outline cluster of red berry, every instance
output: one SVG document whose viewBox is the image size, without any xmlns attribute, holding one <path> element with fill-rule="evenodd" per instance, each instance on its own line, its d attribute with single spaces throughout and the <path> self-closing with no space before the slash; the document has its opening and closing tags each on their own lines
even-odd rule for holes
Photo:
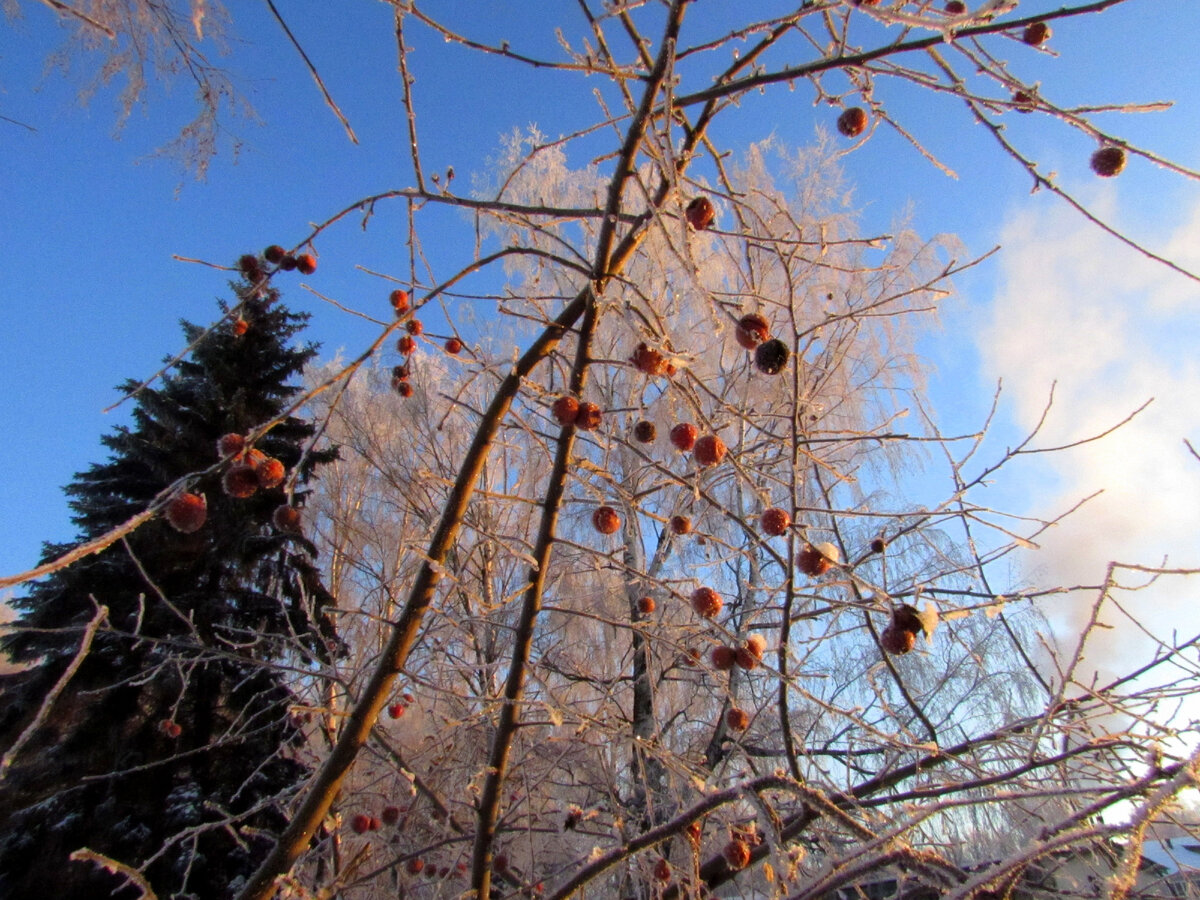
<svg viewBox="0 0 1200 900">
<path fill-rule="evenodd" d="M 1101 148 L 1093 153 L 1090 160 L 1091 169 L 1100 177 L 1114 177 L 1124 170 L 1128 156 L 1123 148 L 1109 145 Z M 837 129 L 844 136 L 853 138 L 860 136 L 866 129 L 870 118 L 862 107 L 851 107 L 844 110 L 837 119 Z M 1046 22 L 1037 21 L 1028 24 L 1020 34 L 1020 39 L 1029 46 L 1038 47 L 1046 43 L 1052 36 L 1052 29 Z M 1037 109 L 1037 101 L 1034 95 L 1026 90 L 1018 90 L 1013 93 L 1011 103 L 1018 112 L 1029 113 Z M 965 15 L 968 10 L 967 4 L 961 0 L 947 0 L 943 10 L 949 15 Z M 877 5 L 881 0 L 855 0 L 857 5 Z"/>
<path fill-rule="evenodd" d="M 747 671 L 755 669 L 761 663 L 766 645 L 765 639 L 761 635 L 755 634 L 750 636 L 738 647 L 719 645 L 711 651 L 711 660 L 714 668 L 720 671 L 728 671 L 736 666 Z"/>
<path fill-rule="evenodd" d="M 237 499 L 246 499 L 261 489 L 273 489 L 282 484 L 286 477 L 286 469 L 281 461 L 254 448 L 248 448 L 243 435 L 230 433 L 222 436 L 217 443 L 218 457 L 231 463 L 222 477 L 222 488 L 227 495 Z M 202 493 L 186 492 L 175 497 L 167 504 L 164 514 L 167 522 L 177 531 L 188 534 L 198 531 L 205 523 L 207 516 L 207 499 Z M 274 510 L 272 521 L 276 528 L 285 532 L 299 532 L 301 528 L 301 512 L 298 508 L 285 504 Z"/>
<path fill-rule="evenodd" d="M 405 398 L 411 397 L 414 391 L 410 382 L 412 357 L 417 349 L 416 338 L 424 333 L 424 327 L 421 321 L 413 317 L 405 323 L 406 334 L 401 336 L 397 342 L 397 351 L 407 358 L 403 364 L 393 367 L 392 372 L 392 388 L 401 396 Z M 396 289 L 390 292 L 389 298 L 396 316 L 402 318 L 410 314 L 410 294 L 404 289 Z M 465 348 L 460 338 L 452 336 L 444 342 L 444 350 L 451 355 L 458 355 Z"/>
<path fill-rule="evenodd" d="M 408 706 L 414 702 L 414 696 L 408 692 L 402 693 L 402 702 L 392 702 L 387 708 L 388 715 L 392 719 L 398 719 L 403 716 Z"/>
</svg>

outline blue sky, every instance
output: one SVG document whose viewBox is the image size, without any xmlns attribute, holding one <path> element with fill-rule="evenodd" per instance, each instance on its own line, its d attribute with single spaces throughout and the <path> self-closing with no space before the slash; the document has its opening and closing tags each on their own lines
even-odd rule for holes
<svg viewBox="0 0 1200 900">
<path fill-rule="evenodd" d="M 73 532 L 60 488 L 102 455 L 98 437 L 124 418 L 123 410 L 105 414 L 120 380 L 147 375 L 180 346 L 179 319 L 211 320 L 229 274 L 173 259 L 173 254 L 225 264 L 274 242 L 292 246 L 310 227 L 367 194 L 411 185 L 390 6 L 377 3 L 283 3 L 279 6 L 360 138 L 352 145 L 263 4 L 237 4 L 226 65 L 262 119 L 227 122 L 240 147 L 225 144 L 203 183 L 191 181 L 168 161 L 150 158 L 192 115 L 190 84 L 156 85 L 115 138 L 116 89 L 101 89 L 86 108 L 75 102 L 81 78 L 45 69 L 45 60 L 67 34 L 52 11 L 38 3 L 23 3 L 24 18 L 0 23 L 0 115 L 32 127 L 0 121 L 0 299 L 7 327 L 0 332 L 0 416 L 9 436 L 0 446 L 0 575 L 33 565 L 43 540 L 69 540 Z M 1200 464 L 1179 455 L 1184 436 L 1200 444 L 1200 411 L 1191 405 L 1200 290 L 1138 259 L 1045 194 L 1030 195 L 1030 182 L 958 105 L 903 84 L 878 84 L 876 96 L 960 177 L 951 180 L 926 163 L 897 135 L 882 129 L 843 162 L 867 231 L 886 230 L 904 213 L 922 234 L 955 233 L 976 253 L 1005 242 L 1007 252 L 958 280 L 959 293 L 943 311 L 943 328 L 924 343 L 937 371 L 932 402 L 953 429 L 978 425 L 998 377 L 1007 382 L 998 447 L 1035 417 L 1051 381 L 1060 379 L 1058 436 L 1066 438 L 1149 395 L 1166 399 L 1147 431 L 1110 450 L 1080 452 L 1060 466 L 1038 460 L 997 493 L 996 505 L 1046 509 L 1096 487 L 1122 488 L 1119 510 L 1067 537 L 1068 549 L 1030 562 L 1029 569 L 1072 579 L 1123 548 L 1200 560 L 1194 508 Z M 1200 169 L 1200 74 L 1188 36 L 1200 33 L 1200 5 L 1191 0 L 1136 0 L 1099 15 L 1056 27 L 1050 55 L 1003 44 L 1016 72 L 1060 104 L 1175 100 L 1171 112 L 1101 119 L 1103 125 L 1162 155 Z M 504 134 L 533 125 L 554 137 L 594 121 L 597 80 L 534 72 L 503 60 L 481 60 L 413 23 L 409 32 L 424 159 L 431 172 L 454 166 L 461 185 L 485 168 Z M 1086 168 L 1094 144 L 1044 116 L 1005 116 L 1009 135 L 1083 199 L 1156 248 L 1172 248 L 1200 272 L 1200 191 L 1195 183 L 1136 160 L 1120 178 L 1100 183 Z M 290 306 L 315 313 L 310 335 L 326 352 L 359 352 L 376 329 L 337 312 L 299 288 L 301 282 L 366 309 L 384 302 L 378 281 L 354 267 L 404 273 L 401 206 L 381 207 L 366 233 L 350 220 L 320 239 L 321 267 L 311 279 L 293 275 L 279 283 Z M 809 144 L 836 116 L 799 84 L 748 96 L 714 135 L 734 147 L 772 135 L 787 144 Z M 551 58 L 561 54 L 544 5 L 491 0 L 427 5 L 474 36 L 508 39 L 514 49 Z M 444 239 L 425 246 L 436 265 L 462 264 L 472 251 L 461 217 L 446 216 Z M 735 8 L 701 0 L 689 14 L 690 26 L 715 33 Z M 1021 14 L 1060 5 L 1025 0 Z M 578 26 L 574 4 L 561 4 L 570 26 Z"/>
</svg>

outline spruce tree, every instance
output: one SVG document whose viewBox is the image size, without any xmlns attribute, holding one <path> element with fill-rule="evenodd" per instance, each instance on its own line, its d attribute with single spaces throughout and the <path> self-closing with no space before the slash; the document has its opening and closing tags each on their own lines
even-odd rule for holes
<svg viewBox="0 0 1200 900">
<path fill-rule="evenodd" d="M 136 391 L 131 422 L 101 439 L 112 455 L 81 474 L 66 488 L 81 541 L 98 537 L 151 505 L 165 489 L 204 496 L 204 525 L 186 534 L 160 514 L 102 552 L 52 574 L 13 603 L 23 614 L 0 647 L 22 670 L 0 679 L 0 752 L 11 748 L 79 651 L 85 627 L 102 605 L 108 613 L 81 664 L 0 780 L 0 897 L 137 897 L 141 893 L 124 877 L 68 856 L 83 847 L 140 870 L 159 897 L 223 897 L 256 865 L 284 821 L 283 805 L 308 771 L 297 751 L 301 727 L 289 708 L 295 699 L 282 666 L 303 673 L 338 649 L 328 607 L 332 602 L 314 566 L 315 548 L 292 523 L 275 514 L 283 506 L 302 507 L 310 479 L 337 451 L 313 451 L 314 425 L 288 415 L 235 456 L 221 460 L 216 446 L 223 435 L 247 435 L 282 415 L 301 389 L 294 382 L 317 347 L 291 343 L 307 317 L 287 311 L 255 266 L 248 272 L 260 282 L 234 284 L 239 304 L 228 321 L 210 331 L 182 323 L 191 351 L 158 385 Z M 260 465 L 265 457 L 283 463 L 284 480 L 268 488 L 279 474 Z M 253 494 L 239 498 L 228 491 L 240 475 Z M 72 545 L 47 545 L 44 559 L 55 559 Z"/>
</svg>

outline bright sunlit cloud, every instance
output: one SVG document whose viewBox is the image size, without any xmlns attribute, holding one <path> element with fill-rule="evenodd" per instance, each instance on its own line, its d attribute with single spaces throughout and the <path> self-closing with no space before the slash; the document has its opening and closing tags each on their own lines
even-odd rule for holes
<svg viewBox="0 0 1200 900">
<path fill-rule="evenodd" d="M 1200 286 L 1125 248 L 1061 205 L 1017 213 L 1004 227 L 1001 279 L 990 318 L 976 338 L 987 378 L 1002 378 L 1014 425 L 1027 433 L 1041 416 L 1053 385 L 1055 401 L 1042 435 L 1032 445 L 1043 447 L 1070 443 L 1108 429 L 1152 398 L 1150 406 L 1122 429 L 1100 441 L 1037 459 L 1056 491 L 1027 497 L 1026 512 L 1040 515 L 1063 510 L 1100 488 L 1105 492 L 1038 540 L 1042 548 L 1024 558 L 1025 576 L 1038 587 L 1101 583 L 1109 560 L 1175 568 L 1200 568 L 1200 463 L 1183 443 L 1186 437 L 1200 450 Z M 1168 579 L 1121 599 L 1130 613 L 1162 639 L 1191 637 L 1200 627 L 1194 608 L 1200 577 Z M 1098 633 L 1089 643 L 1088 662 L 1104 675 L 1104 660 L 1148 644 L 1114 612 L 1101 620 L 1120 627 Z M 1167 256 L 1194 270 L 1200 270 L 1200 205 L 1164 243 Z M 1045 605 L 1056 630 L 1077 632 L 1089 613 L 1084 598 L 1076 597 L 1066 609 L 1065 600 Z M 1111 220 L 1115 202 L 1110 194 L 1098 211 Z M 1144 584 L 1148 578 L 1130 573 L 1121 577 L 1125 584 Z"/>
</svg>

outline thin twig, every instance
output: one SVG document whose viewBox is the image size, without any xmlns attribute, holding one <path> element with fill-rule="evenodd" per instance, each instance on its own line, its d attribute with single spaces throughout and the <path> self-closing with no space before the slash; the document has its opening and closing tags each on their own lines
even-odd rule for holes
<svg viewBox="0 0 1200 900">
<path fill-rule="evenodd" d="M 0 760 L 0 782 L 4 779 L 21 749 L 33 736 L 46 720 L 55 701 L 82 664 L 90 649 L 95 634 L 108 615 L 108 607 L 98 605 L 94 615 L 84 630 L 80 645 L 72 660 L 51 689 L 45 695 L 38 710 L 33 719 Z"/>
<path fill-rule="evenodd" d="M 267 5 L 291 42 L 300 55 L 328 105 L 342 124 L 350 140 L 355 144 L 360 143 L 348 120 L 342 112 L 330 94 L 316 68 L 280 14 L 273 0 L 266 0 Z"/>
</svg>

